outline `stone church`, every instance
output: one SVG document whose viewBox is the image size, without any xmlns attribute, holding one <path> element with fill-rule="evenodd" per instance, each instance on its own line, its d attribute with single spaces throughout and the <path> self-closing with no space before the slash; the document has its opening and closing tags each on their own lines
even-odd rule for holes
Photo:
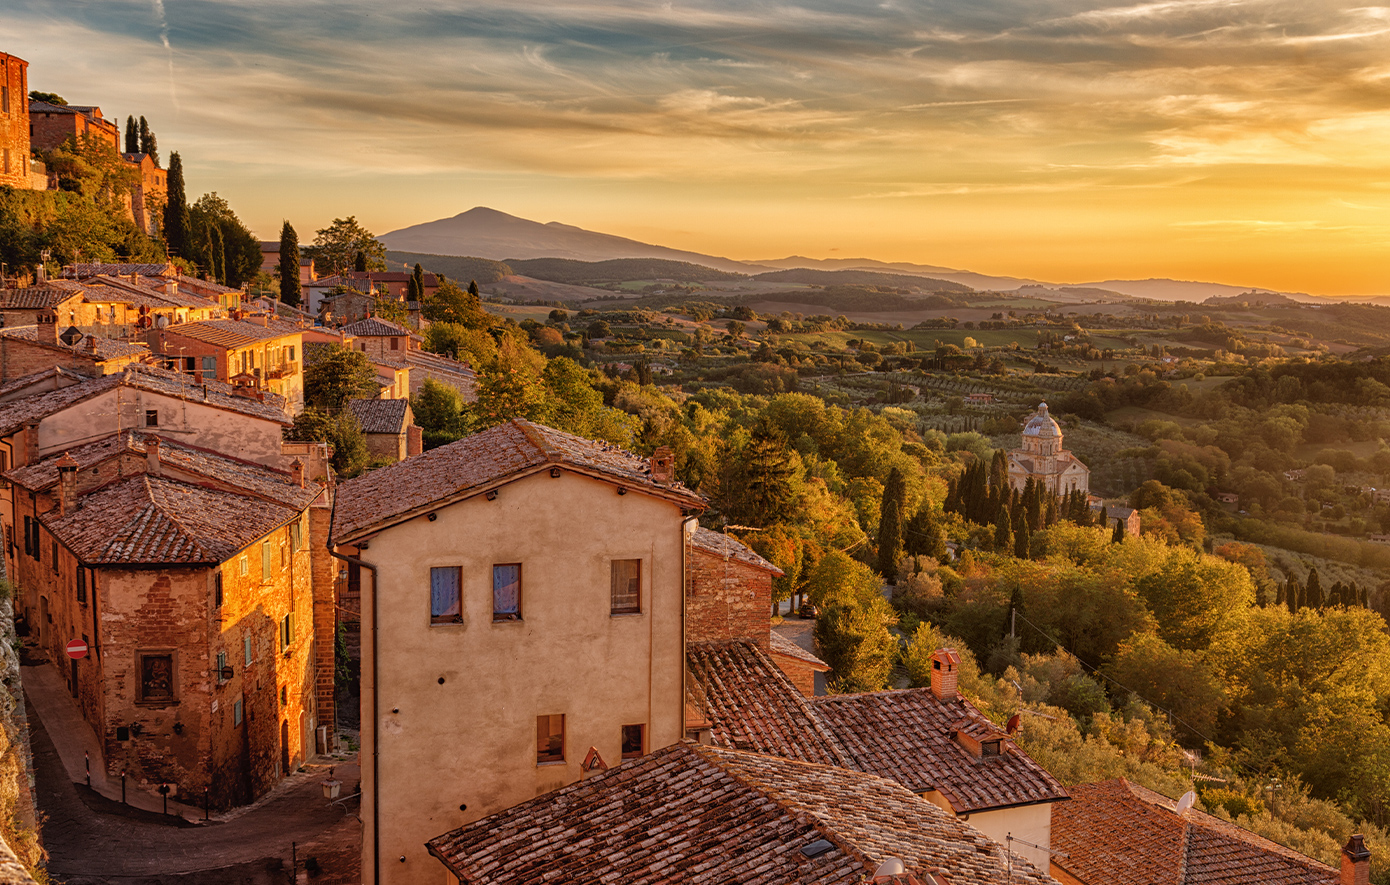
<svg viewBox="0 0 1390 885">
<path fill-rule="evenodd" d="M 1022 437 L 1022 448 L 1008 452 L 1008 478 L 1011 488 L 1021 491 L 1030 477 L 1037 483 L 1043 484 L 1053 495 L 1062 496 L 1074 491 L 1089 492 L 1089 469 L 1070 452 L 1062 448 L 1063 434 L 1057 422 L 1049 415 L 1046 403 L 1041 403 L 1036 414 L 1026 422 Z"/>
</svg>

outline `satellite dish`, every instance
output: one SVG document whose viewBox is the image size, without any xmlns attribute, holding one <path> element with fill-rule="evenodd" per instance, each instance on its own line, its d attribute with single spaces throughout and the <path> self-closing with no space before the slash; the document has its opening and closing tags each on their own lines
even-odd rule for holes
<svg viewBox="0 0 1390 885">
<path fill-rule="evenodd" d="M 1175 810 L 1176 814 L 1180 816 L 1193 806 L 1196 800 L 1196 795 L 1193 791 L 1189 790 L 1178 800 Z"/>
<path fill-rule="evenodd" d="M 879 865 L 874 874 L 874 878 L 894 876 L 901 876 L 906 874 L 906 868 L 904 863 L 900 859 L 891 857 L 886 859 Z"/>
</svg>

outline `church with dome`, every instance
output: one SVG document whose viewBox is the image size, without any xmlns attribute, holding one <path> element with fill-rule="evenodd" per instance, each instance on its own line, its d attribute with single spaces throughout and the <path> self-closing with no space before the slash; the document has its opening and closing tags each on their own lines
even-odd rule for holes
<svg viewBox="0 0 1390 885">
<path fill-rule="evenodd" d="M 1078 460 L 1072 453 L 1062 448 L 1063 436 L 1060 426 L 1049 414 L 1046 403 L 1041 403 L 1036 414 L 1028 420 L 1023 431 L 1021 448 L 1008 452 L 1008 478 L 1011 488 L 1022 491 L 1029 477 L 1041 484 L 1055 496 L 1065 496 L 1074 491 L 1089 492 L 1089 468 Z"/>
</svg>

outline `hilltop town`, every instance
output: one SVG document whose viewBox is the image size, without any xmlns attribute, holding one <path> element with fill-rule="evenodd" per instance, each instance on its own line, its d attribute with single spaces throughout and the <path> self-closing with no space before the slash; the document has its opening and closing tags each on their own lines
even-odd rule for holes
<svg viewBox="0 0 1390 885">
<path fill-rule="evenodd" d="M 1113 290 L 981 286 L 898 268 L 722 268 L 642 255 L 606 260 L 410 251 L 347 216 L 305 238 L 286 220 L 277 240 L 257 239 L 215 192 L 189 204 L 177 151 L 164 163 L 149 120 L 116 120 L 32 87 L 24 59 L 0 53 L 0 456 L 3 556 L 0 877 L 4 882 L 661 883 L 1341 883 L 1390 882 L 1390 575 L 1390 309 L 1373 303 L 1308 303 L 1257 290 L 1195 303 L 1157 301 Z"/>
</svg>

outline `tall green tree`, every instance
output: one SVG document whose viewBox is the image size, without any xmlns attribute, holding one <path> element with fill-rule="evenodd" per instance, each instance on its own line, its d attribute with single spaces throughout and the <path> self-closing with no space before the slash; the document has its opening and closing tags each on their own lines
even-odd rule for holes
<svg viewBox="0 0 1390 885">
<path fill-rule="evenodd" d="M 180 257 L 188 257 L 190 243 L 189 239 L 191 223 L 189 206 L 187 202 L 181 157 L 178 152 L 172 152 L 167 175 L 167 198 L 164 213 L 163 229 L 169 254 Z"/>
<path fill-rule="evenodd" d="M 897 564 L 903 553 L 903 528 L 904 514 L 907 504 L 907 491 L 904 477 L 899 467 L 893 466 L 885 482 L 881 503 L 878 538 L 878 570 L 888 584 L 897 584 Z"/>
<path fill-rule="evenodd" d="M 157 167 L 160 163 L 156 136 L 148 124 L 145 117 L 141 116 L 139 120 L 139 152 L 149 155 Z"/>
<path fill-rule="evenodd" d="M 297 234 L 289 221 L 285 220 L 282 226 L 279 248 L 279 265 L 278 269 L 280 297 L 282 303 L 295 307 L 300 306 L 302 295 L 302 286 L 300 278 L 300 265 L 301 257 Z"/>
<path fill-rule="evenodd" d="M 189 259 L 199 262 L 216 281 L 233 288 L 239 288 L 256 277 L 263 260 L 259 240 L 239 219 L 225 199 L 214 192 L 202 196 L 189 210 L 190 228 Z"/>
<path fill-rule="evenodd" d="M 733 471 L 724 484 L 728 516 L 758 528 L 788 520 L 795 497 L 794 482 L 797 470 L 785 438 L 767 418 L 760 418 L 751 432 L 748 440 L 739 453 L 731 459 Z"/>
<path fill-rule="evenodd" d="M 872 570 L 839 551 L 833 550 L 826 553 L 813 571 L 808 586 L 810 599 L 821 609 L 814 628 L 816 641 L 832 671 L 829 682 L 829 689 L 835 693 L 875 691 L 886 687 L 892 671 L 898 644 L 889 629 L 897 622 L 897 616 L 880 591 L 879 580 Z"/>
<path fill-rule="evenodd" d="M 414 267 L 409 284 L 409 289 L 408 300 L 418 302 L 423 300 L 424 296 L 424 292 L 423 269 L 421 264 L 417 262 Z"/>
<path fill-rule="evenodd" d="M 128 115 L 125 128 L 124 145 L 124 153 L 131 154 L 135 154 L 139 152 L 139 133 L 133 116 Z"/>
<path fill-rule="evenodd" d="M 334 414 L 343 410 L 348 399 L 373 397 L 378 391 L 375 368 L 364 353 L 334 344 L 321 351 L 312 362 L 306 362 L 304 373 L 304 391 L 306 403 L 328 414 Z"/>
<path fill-rule="evenodd" d="M 328 227 L 318 230 L 313 244 L 304 248 L 304 252 L 314 259 L 319 269 L 326 275 L 341 275 L 351 271 L 360 263 L 362 271 L 383 271 L 387 269 L 384 245 L 377 241 L 374 235 L 357 222 L 355 215 L 344 218 L 336 218 Z"/>
<path fill-rule="evenodd" d="M 411 406 L 416 422 L 423 430 L 424 449 L 429 449 L 458 440 L 471 430 L 471 419 L 461 395 L 457 389 L 428 378 L 420 388 L 417 394 L 411 397 Z"/>
</svg>

